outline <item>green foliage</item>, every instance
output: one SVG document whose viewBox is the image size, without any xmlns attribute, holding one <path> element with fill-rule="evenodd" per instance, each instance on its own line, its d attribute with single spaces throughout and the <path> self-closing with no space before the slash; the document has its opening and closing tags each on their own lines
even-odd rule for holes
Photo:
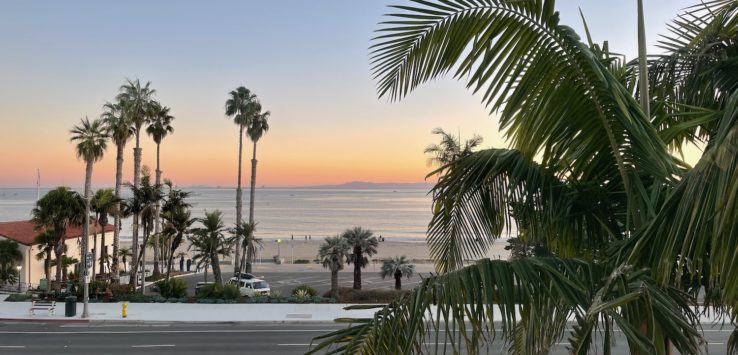
<svg viewBox="0 0 738 355">
<path fill-rule="evenodd" d="M 122 294 L 115 297 L 118 301 L 124 301 L 134 303 L 166 303 L 167 299 L 159 295 L 144 295 L 137 293 L 131 294 Z"/>
<path fill-rule="evenodd" d="M 187 284 L 184 280 L 173 278 L 168 279 L 170 280 L 162 280 L 155 283 L 155 285 L 160 295 L 165 298 L 183 298 L 187 296 Z"/>
<path fill-rule="evenodd" d="M 299 285 L 291 290 L 291 295 L 296 296 L 297 296 L 299 292 L 303 292 L 312 297 L 316 295 L 317 291 L 312 287 L 306 284 L 301 284 L 303 285 Z"/>
<path fill-rule="evenodd" d="M 335 299 L 330 297 L 313 296 L 311 297 L 299 297 L 293 296 L 285 297 L 263 296 L 254 297 L 246 299 L 246 303 L 255 303 L 259 304 L 268 303 L 294 303 L 307 304 L 311 303 L 320 304 L 331 303 L 335 303 Z"/>
<path fill-rule="evenodd" d="M 306 259 L 296 259 L 293 264 L 310 264 L 311 262 L 310 260 Z"/>
<path fill-rule="evenodd" d="M 119 295 L 126 295 L 134 293 L 134 289 L 133 285 L 127 284 L 111 284 L 107 287 L 109 287 L 111 291 L 114 296 L 115 297 Z"/>
<path fill-rule="evenodd" d="M 238 288 L 234 285 L 228 284 L 224 285 L 220 285 L 216 283 L 203 285 L 198 291 L 197 296 L 196 296 L 198 300 L 203 299 L 207 299 L 214 300 L 218 299 L 231 300 L 238 300 L 240 297 L 240 292 Z"/>
<path fill-rule="evenodd" d="M 22 302 L 29 301 L 32 299 L 32 295 L 24 293 L 14 293 L 7 296 L 5 300 L 7 302 Z"/>
</svg>

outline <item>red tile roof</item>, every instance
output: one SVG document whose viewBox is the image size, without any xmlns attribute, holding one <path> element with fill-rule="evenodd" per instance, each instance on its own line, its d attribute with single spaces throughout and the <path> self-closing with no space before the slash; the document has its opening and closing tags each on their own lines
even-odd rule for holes
<svg viewBox="0 0 738 355">
<path fill-rule="evenodd" d="M 30 221 L 12 221 L 10 222 L 0 222 L 0 236 L 16 241 L 21 244 L 28 245 L 32 245 L 35 238 L 39 233 L 39 231 L 35 229 L 35 224 Z M 81 236 L 81 226 L 76 226 L 74 227 L 69 227 L 66 232 L 66 238 L 69 239 Z M 107 224 L 104 228 L 105 232 L 109 232 L 113 231 L 113 225 Z M 100 233 L 102 228 L 97 225 L 97 232 Z"/>
</svg>

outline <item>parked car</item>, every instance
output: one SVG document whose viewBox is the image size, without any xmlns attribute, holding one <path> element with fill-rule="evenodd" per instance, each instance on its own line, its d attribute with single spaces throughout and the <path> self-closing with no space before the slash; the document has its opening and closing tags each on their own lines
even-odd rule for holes
<svg viewBox="0 0 738 355">
<path fill-rule="evenodd" d="M 260 296 L 270 296 L 270 288 L 267 282 L 263 280 L 255 278 L 247 279 L 239 279 L 234 277 L 229 280 L 230 284 L 236 285 L 239 289 L 241 296 L 251 297 Z"/>
<path fill-rule="evenodd" d="M 255 278 L 256 277 L 252 274 L 243 272 L 244 273 L 235 272 L 233 278 L 247 279 L 246 280 Z"/>
</svg>

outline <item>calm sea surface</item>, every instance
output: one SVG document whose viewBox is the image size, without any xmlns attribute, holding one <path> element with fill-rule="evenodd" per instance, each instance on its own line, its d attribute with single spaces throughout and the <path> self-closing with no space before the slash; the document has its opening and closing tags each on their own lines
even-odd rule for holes
<svg viewBox="0 0 738 355">
<path fill-rule="evenodd" d="M 376 189 L 315 189 L 285 188 L 263 188 L 256 191 L 255 219 L 258 223 L 256 236 L 268 238 L 289 238 L 292 234 L 297 239 L 309 235 L 320 238 L 329 235 L 334 235 L 352 226 L 360 226 L 371 229 L 378 235 L 398 240 L 416 240 L 424 238 L 427 225 L 431 217 L 431 198 L 425 189 L 409 188 L 392 190 Z M 232 226 L 235 221 L 235 189 L 203 188 L 184 188 L 193 192 L 191 199 L 193 216 L 202 217 L 205 210 L 222 210 L 227 226 Z M 30 212 L 34 205 L 37 193 L 35 188 L 0 188 L 0 221 L 26 220 L 30 218 Z M 131 221 L 123 221 L 122 238 L 130 237 Z M 244 189 L 244 220 L 248 220 L 248 189 Z M 41 189 L 41 196 L 49 189 Z"/>
</svg>

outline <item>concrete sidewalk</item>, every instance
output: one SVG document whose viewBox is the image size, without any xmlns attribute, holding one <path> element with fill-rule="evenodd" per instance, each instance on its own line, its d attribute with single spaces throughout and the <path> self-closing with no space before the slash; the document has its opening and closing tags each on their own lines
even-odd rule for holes
<svg viewBox="0 0 738 355">
<path fill-rule="evenodd" d="M 46 311 L 37 311 L 35 316 L 29 313 L 31 302 L 5 302 L 6 295 L 0 295 L 0 321 L 43 321 L 62 322 L 66 321 L 77 322 L 84 321 L 95 322 L 184 322 L 223 323 L 246 322 L 333 322 L 336 318 L 349 317 L 364 318 L 373 316 L 375 310 L 359 310 L 349 311 L 342 309 L 349 304 L 203 304 L 169 303 L 128 303 L 128 318 L 122 318 L 122 303 L 89 303 L 90 319 L 84 319 L 80 317 L 82 310 L 82 303 L 77 303 L 77 317 L 64 317 L 64 302 L 58 302 L 54 315 L 48 315 Z"/>
</svg>

